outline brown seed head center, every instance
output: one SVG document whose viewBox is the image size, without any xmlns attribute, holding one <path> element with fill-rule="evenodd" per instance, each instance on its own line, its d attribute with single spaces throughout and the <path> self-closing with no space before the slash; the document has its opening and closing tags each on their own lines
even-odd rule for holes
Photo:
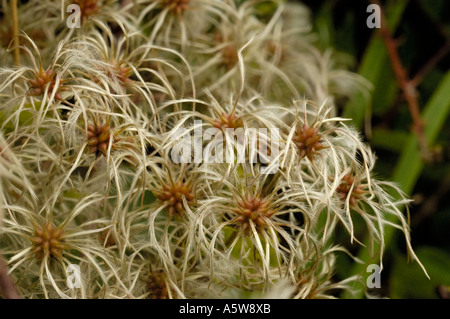
<svg viewBox="0 0 450 319">
<path fill-rule="evenodd" d="M 34 96 L 38 96 L 43 95 L 48 84 L 48 95 L 52 94 L 52 93 L 55 88 L 57 80 L 56 79 L 56 73 L 51 70 L 50 69 L 46 71 L 41 68 L 38 73 L 35 73 L 35 78 L 28 81 L 31 85 L 29 92 L 30 95 Z M 60 92 L 59 94 L 60 87 L 64 80 L 60 80 L 59 85 L 55 94 L 55 100 L 61 100 L 62 98 Z"/>
<path fill-rule="evenodd" d="M 364 193 L 364 191 L 361 185 L 357 182 L 355 182 L 355 178 L 353 174 L 349 173 L 348 173 L 341 179 L 341 183 L 340 184 L 337 188 L 336 190 L 340 198 L 344 201 L 346 201 L 347 197 L 350 196 L 349 201 L 350 205 L 355 205 L 357 200 L 360 195 Z M 353 190 L 352 188 L 353 185 Z"/>
<path fill-rule="evenodd" d="M 51 223 L 46 223 L 42 226 L 38 226 L 35 228 L 34 235 L 31 239 L 33 246 L 33 251 L 40 259 L 44 257 L 48 257 L 61 258 L 63 251 L 65 247 L 63 238 L 62 240 L 63 233 L 62 229 L 56 227 Z"/>
<path fill-rule="evenodd" d="M 154 271 L 150 273 L 150 274 L 147 281 L 147 286 L 149 293 L 148 298 L 151 299 L 169 299 L 169 291 L 167 287 L 166 283 L 164 279 L 164 275 L 162 271 Z"/>
<path fill-rule="evenodd" d="M 318 151 L 319 151 L 327 147 L 321 143 L 321 136 L 318 132 L 318 128 L 314 128 L 303 125 L 302 127 L 298 127 L 293 137 L 293 141 L 299 150 L 300 152 L 300 158 L 307 157 L 311 161 L 313 161 L 314 157 Z"/>
<path fill-rule="evenodd" d="M 164 0 L 166 7 L 170 9 L 173 12 L 177 14 L 181 14 L 187 9 L 190 0 Z"/>
<path fill-rule="evenodd" d="M 185 211 L 183 204 L 183 197 L 185 197 L 188 203 L 194 200 L 195 197 L 192 191 L 192 187 L 187 183 L 183 183 L 181 180 L 176 183 L 163 185 L 163 189 L 156 195 L 159 200 L 167 204 L 168 212 L 170 216 L 176 215 L 183 216 Z"/>
<path fill-rule="evenodd" d="M 275 212 L 271 209 L 268 201 L 264 199 L 260 199 L 252 196 L 248 196 L 245 200 L 239 200 L 237 203 L 237 207 L 232 209 L 238 216 L 233 220 L 237 223 L 241 224 L 244 230 L 250 230 L 250 221 L 254 223 L 258 231 L 264 229 L 267 225 L 266 219 L 271 217 Z"/>
<path fill-rule="evenodd" d="M 130 81 L 130 76 L 132 75 L 132 71 L 131 67 L 127 67 L 120 63 L 116 63 L 117 62 L 111 62 L 111 66 L 107 71 L 108 76 L 112 78 L 116 78 L 118 80 L 122 83 L 125 84 Z"/>
<path fill-rule="evenodd" d="M 89 125 L 87 129 L 88 131 L 87 133 L 88 143 L 91 153 L 96 153 L 96 154 L 100 153 L 106 156 L 109 143 L 111 136 L 110 124 L 103 125 L 98 123 L 93 124 L 95 125 Z M 120 139 L 117 137 L 113 137 L 113 143 L 117 142 Z"/>
<path fill-rule="evenodd" d="M 81 20 L 84 21 L 90 17 L 91 16 L 95 14 L 99 11 L 99 1 L 97 0 L 72 0 L 72 3 L 77 5 L 81 8 L 80 9 Z"/>
<path fill-rule="evenodd" d="M 224 113 L 220 116 L 220 118 L 215 120 L 213 124 L 213 126 L 219 129 L 223 129 L 230 128 L 236 129 L 244 126 L 243 122 L 241 118 L 236 116 L 235 113 L 236 112 L 232 112 L 228 115 Z"/>
<path fill-rule="evenodd" d="M 236 64 L 238 61 L 238 52 L 236 48 L 232 45 L 228 45 L 223 48 L 221 52 L 222 56 L 222 65 L 224 65 L 227 70 L 231 70 Z"/>
</svg>

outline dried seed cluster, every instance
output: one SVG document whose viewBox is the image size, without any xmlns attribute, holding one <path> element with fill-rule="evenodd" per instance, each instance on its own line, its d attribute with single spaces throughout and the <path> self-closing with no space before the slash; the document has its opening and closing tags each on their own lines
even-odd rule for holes
<svg viewBox="0 0 450 319">
<path fill-rule="evenodd" d="M 48 94 L 51 95 L 57 84 L 56 73 L 50 69 L 46 71 L 41 68 L 35 75 L 35 79 L 30 79 L 29 82 L 31 86 L 29 90 L 29 94 L 33 96 L 38 96 L 43 95 L 45 91 L 48 86 Z M 62 97 L 59 91 L 64 80 L 60 80 L 55 95 L 55 100 L 61 100 Z"/>
<path fill-rule="evenodd" d="M 244 126 L 243 122 L 241 118 L 236 116 L 234 111 L 229 114 L 221 113 L 223 114 L 219 117 L 221 118 L 215 120 L 213 126 L 219 129 L 224 129 L 231 128 L 236 129 Z"/>
<path fill-rule="evenodd" d="M 63 230 L 54 226 L 52 222 L 46 222 L 41 226 L 39 225 L 35 228 L 33 236 L 31 239 L 33 246 L 33 252 L 39 259 L 52 257 L 55 258 L 61 258 L 63 254 L 65 247 L 63 236 Z"/>
<path fill-rule="evenodd" d="M 340 198 L 345 202 L 349 198 L 350 205 L 354 206 L 360 197 L 364 192 L 362 185 L 359 184 L 355 177 L 352 173 L 347 173 L 349 174 L 344 175 L 339 185 L 336 190 Z"/>
<path fill-rule="evenodd" d="M 167 208 L 169 216 L 176 216 L 174 215 L 182 216 L 184 215 L 185 209 L 183 203 L 183 198 L 185 198 L 188 203 L 194 200 L 195 197 L 192 191 L 192 186 L 181 181 L 181 180 L 175 183 L 167 185 L 167 184 L 163 185 L 163 189 L 156 195 L 159 200 L 164 203 L 168 205 Z"/>
<path fill-rule="evenodd" d="M 190 0 L 163 0 L 165 4 L 165 6 L 174 12 L 179 15 L 183 13 L 187 8 L 189 4 Z"/>
<path fill-rule="evenodd" d="M 244 199 L 237 202 L 237 207 L 232 209 L 238 216 L 234 218 L 234 222 L 239 223 L 244 231 L 251 231 L 250 223 L 254 224 L 257 230 L 263 230 L 267 224 L 266 219 L 270 218 L 276 211 L 272 210 L 269 204 L 270 202 L 265 199 L 261 199 L 252 196 L 248 196 L 248 197 Z"/>
<path fill-rule="evenodd" d="M 238 60 L 238 52 L 234 46 L 232 45 L 227 45 L 221 50 L 222 63 L 228 71 L 229 70 L 231 69 L 237 64 Z"/>
<path fill-rule="evenodd" d="M 320 130 L 316 127 L 310 127 L 305 124 L 305 125 L 298 127 L 293 137 L 293 141 L 299 150 L 300 152 L 300 158 L 307 157 L 311 161 L 313 161 L 315 156 L 318 152 L 326 147 L 321 142 L 321 135 L 317 132 Z"/>
<path fill-rule="evenodd" d="M 93 15 L 99 12 L 100 8 L 99 1 L 97 0 L 71 0 L 72 4 L 75 4 L 79 6 L 80 10 L 80 14 L 82 22 L 83 22 Z"/>
<path fill-rule="evenodd" d="M 152 271 L 149 275 L 147 281 L 148 295 L 148 299 L 169 299 L 169 290 L 167 287 L 166 281 L 165 280 L 163 271 Z"/>
<path fill-rule="evenodd" d="M 111 62 L 111 69 L 110 67 L 107 71 L 108 75 L 109 76 L 118 80 L 122 85 L 127 84 L 127 82 L 131 81 L 130 77 L 132 74 L 132 69 L 129 67 L 123 65 L 123 64 L 115 62 Z"/>
<path fill-rule="evenodd" d="M 115 143 L 119 141 L 119 137 L 116 136 L 112 137 L 111 133 L 111 129 L 109 124 L 102 125 L 98 123 L 93 124 L 95 125 L 89 125 L 87 130 L 88 130 L 87 134 L 89 149 L 91 153 L 107 155 L 108 146 L 111 138 L 112 138 L 113 148 Z"/>
</svg>

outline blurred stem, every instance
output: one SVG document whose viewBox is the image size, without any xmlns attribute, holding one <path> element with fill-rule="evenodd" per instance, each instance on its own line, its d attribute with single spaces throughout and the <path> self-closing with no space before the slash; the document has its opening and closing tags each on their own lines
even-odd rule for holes
<svg viewBox="0 0 450 319">
<path fill-rule="evenodd" d="M 21 299 L 21 295 L 20 295 L 11 278 L 8 273 L 8 269 L 2 257 L 0 255 L 0 294 L 4 296 L 7 299 Z"/>
<path fill-rule="evenodd" d="M 19 46 L 20 44 L 18 34 L 19 36 L 19 25 L 17 7 L 17 0 L 12 0 L 11 3 L 12 16 L 13 22 L 13 26 L 14 56 L 14 61 L 16 65 L 20 65 L 20 50 Z"/>
</svg>

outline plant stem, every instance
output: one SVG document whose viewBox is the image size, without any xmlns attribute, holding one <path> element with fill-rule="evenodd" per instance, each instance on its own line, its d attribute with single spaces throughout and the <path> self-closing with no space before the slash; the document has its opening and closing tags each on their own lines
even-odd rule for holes
<svg viewBox="0 0 450 319">
<path fill-rule="evenodd" d="M 8 273 L 8 270 L 6 264 L 3 259 L 3 258 L 0 257 L 0 294 L 1 294 L 7 299 L 22 299 L 22 298 Z"/>
<path fill-rule="evenodd" d="M 17 7 L 17 0 L 12 0 L 11 3 L 12 16 L 13 22 L 13 26 L 14 56 L 14 61 L 16 65 L 20 65 L 20 50 L 19 46 L 20 44 L 18 34 L 19 36 L 19 25 Z"/>
</svg>

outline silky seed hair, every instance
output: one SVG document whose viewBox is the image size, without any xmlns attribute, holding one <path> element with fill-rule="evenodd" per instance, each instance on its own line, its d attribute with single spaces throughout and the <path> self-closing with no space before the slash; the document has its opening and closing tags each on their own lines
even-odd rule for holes
<svg viewBox="0 0 450 319">
<path fill-rule="evenodd" d="M 336 279 L 336 265 L 341 255 L 350 256 L 353 263 L 362 263 L 350 253 L 356 248 L 366 249 L 371 260 L 382 259 L 387 228 L 394 228 L 404 235 L 407 253 L 425 270 L 412 249 L 408 213 L 401 210 L 411 202 L 396 184 L 380 179 L 375 172 L 376 157 L 349 119 L 338 117 L 339 103 L 357 93 L 367 94 L 370 84 L 350 70 L 344 56 L 333 50 L 319 50 L 307 7 L 298 3 L 281 1 L 150 0 L 126 1 L 75 0 L 71 1 L 28 1 L 19 5 L 19 48 L 15 48 L 10 33 L 13 22 L 7 0 L 1 0 L 3 12 L 0 29 L 0 251 L 21 294 L 26 298 L 256 298 L 267 296 L 290 298 L 333 298 L 361 283 L 359 275 Z M 215 130 L 227 138 L 200 141 L 203 152 L 210 142 L 230 147 L 228 155 L 235 155 L 231 161 L 208 161 L 210 153 L 197 162 L 192 154 L 175 154 L 180 142 L 179 129 L 192 147 L 195 131 Z M 66 5 L 79 5 L 82 12 L 80 28 L 68 27 Z M 66 282 L 73 265 L 80 266 L 82 287 L 70 290 Z M 251 138 L 228 138 L 226 130 L 263 129 Z M 269 161 L 251 161 L 263 151 L 249 152 L 249 143 L 267 146 Z M 362 246 L 362 233 L 369 235 L 369 246 Z M 243 163 L 237 158 L 239 148 L 244 148 Z M 14 63 L 18 52 L 21 63 Z M 275 128 L 280 134 L 269 134 Z"/>
</svg>

